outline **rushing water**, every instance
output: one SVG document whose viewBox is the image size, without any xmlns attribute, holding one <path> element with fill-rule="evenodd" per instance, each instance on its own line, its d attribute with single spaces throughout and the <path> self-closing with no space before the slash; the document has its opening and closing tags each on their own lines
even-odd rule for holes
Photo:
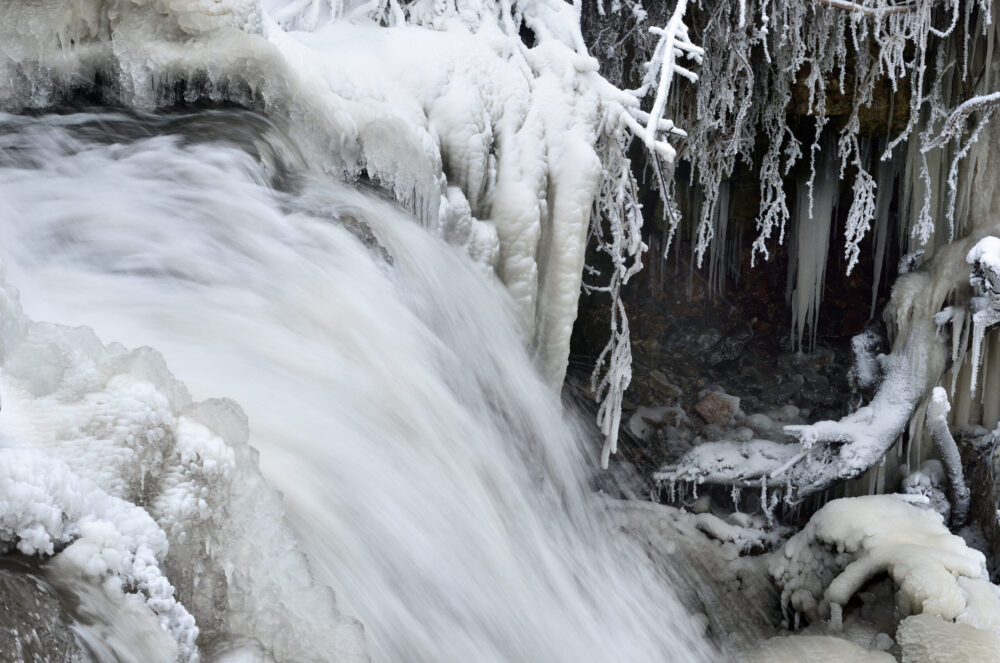
<svg viewBox="0 0 1000 663">
<path fill-rule="evenodd" d="M 319 579 L 336 590 L 341 608 L 364 622 L 373 659 L 381 661 L 692 661 L 701 647 L 666 584 L 637 549 L 615 535 L 584 480 L 594 461 L 581 429 L 537 377 L 512 317 L 506 293 L 495 279 L 400 210 L 373 193 L 334 183 L 303 165 L 294 146 L 264 119 L 245 111 L 205 111 L 148 117 L 110 112 L 0 118 L 0 255 L 29 315 L 37 319 L 92 326 L 103 339 L 154 346 L 197 397 L 230 396 L 246 409 L 263 471 L 285 498 L 289 520 Z"/>
</svg>

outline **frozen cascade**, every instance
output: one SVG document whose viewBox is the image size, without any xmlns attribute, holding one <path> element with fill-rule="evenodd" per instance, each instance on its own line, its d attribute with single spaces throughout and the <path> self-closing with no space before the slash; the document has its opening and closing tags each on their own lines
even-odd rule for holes
<svg viewBox="0 0 1000 663">
<path fill-rule="evenodd" d="M 30 318 L 92 327 L 102 339 L 156 347 L 195 398 L 231 396 L 245 409 L 262 470 L 271 485 L 283 493 L 287 518 L 318 580 L 336 590 L 339 608 L 363 622 L 370 654 L 378 661 L 594 661 L 699 660 L 706 652 L 669 589 L 641 553 L 612 532 L 601 505 L 587 490 L 580 430 L 533 366 L 514 321 L 516 305 L 507 291 L 458 248 L 444 243 L 399 209 L 371 194 L 331 183 L 300 168 L 300 148 L 259 116 L 243 111 L 202 111 L 193 115 L 84 114 L 34 117 L 0 116 L 0 256 Z M 2 433 L 33 441 L 27 398 L 7 398 L 11 366 L 2 365 Z M 178 540 L 184 519 L 147 507 L 187 565 L 200 566 L 213 552 Z M 106 491 L 133 478 L 126 453 L 121 476 L 90 456 L 73 459 L 72 471 L 91 475 Z M 250 626 L 284 628 L 266 618 L 271 592 L 229 606 Z M 221 443 L 194 420 L 171 428 L 202 455 Z M 326 629 L 322 612 L 298 611 L 296 627 L 307 633 Z M 265 511 L 240 514 L 250 531 L 275 514 Z M 203 638 L 227 633 L 224 621 L 201 625 Z M 179 600 L 197 616 L 204 613 L 177 582 Z M 249 541 L 233 562 L 250 563 L 256 546 Z"/>
</svg>

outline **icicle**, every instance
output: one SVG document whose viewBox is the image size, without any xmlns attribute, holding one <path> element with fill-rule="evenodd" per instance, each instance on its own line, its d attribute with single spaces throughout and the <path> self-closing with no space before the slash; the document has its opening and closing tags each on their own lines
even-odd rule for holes
<svg viewBox="0 0 1000 663">
<path fill-rule="evenodd" d="M 895 218 L 891 213 L 891 203 L 893 195 L 893 186 L 900 174 L 902 158 L 890 158 L 880 162 L 877 173 L 877 184 L 878 198 L 876 207 L 873 250 L 874 262 L 870 318 L 874 317 L 876 310 L 879 287 L 885 263 L 889 230 Z"/>
<path fill-rule="evenodd" d="M 725 289 L 727 266 L 727 254 L 730 244 L 727 240 L 729 217 L 730 181 L 720 183 L 714 222 L 714 237 L 712 242 L 709 246 L 709 269 L 708 280 L 711 292 L 715 294 L 721 294 Z"/>
<path fill-rule="evenodd" d="M 970 326 L 970 317 L 964 308 L 954 307 L 951 324 L 952 324 L 952 377 L 950 391 L 951 398 L 954 398 L 962 361 L 964 357 L 967 346 Z"/>
<path fill-rule="evenodd" d="M 801 178 L 797 184 L 798 198 L 795 250 L 789 259 L 795 261 L 795 286 L 792 297 L 792 330 L 799 350 L 803 350 L 803 338 L 806 327 L 810 329 L 809 350 L 814 346 L 820 306 L 822 300 L 835 201 L 838 191 L 837 180 L 829 174 L 836 172 L 836 151 L 831 140 L 827 139 L 821 153 L 821 163 L 817 165 L 817 172 L 825 174 L 813 186 L 811 207 L 808 180 Z"/>
</svg>

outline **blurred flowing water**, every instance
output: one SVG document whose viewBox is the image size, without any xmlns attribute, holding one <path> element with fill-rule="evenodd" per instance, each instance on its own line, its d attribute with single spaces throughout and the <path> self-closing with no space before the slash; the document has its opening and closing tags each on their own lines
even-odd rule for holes
<svg viewBox="0 0 1000 663">
<path fill-rule="evenodd" d="M 536 375 L 501 283 L 374 191 L 342 185 L 311 171 L 292 142 L 260 115 L 230 109 L 161 115 L 99 111 L 31 116 L 0 115 L 0 255 L 30 317 L 92 328 L 105 340 L 156 347 L 196 398 L 231 396 L 246 410 L 264 474 L 284 495 L 290 523 L 320 580 L 336 590 L 341 608 L 364 622 L 372 657 L 379 661 L 697 661 L 705 650 L 667 584 L 638 549 L 615 532 L 600 501 L 586 489 L 592 451 L 582 428 Z"/>
</svg>

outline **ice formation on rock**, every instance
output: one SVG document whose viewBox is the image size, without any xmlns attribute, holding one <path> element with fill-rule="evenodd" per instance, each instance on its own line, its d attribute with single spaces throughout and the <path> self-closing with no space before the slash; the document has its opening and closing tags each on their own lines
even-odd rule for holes
<svg viewBox="0 0 1000 663">
<path fill-rule="evenodd" d="M 192 402 L 187 390 L 171 376 L 159 354 L 147 348 L 129 351 L 117 344 L 103 345 L 90 330 L 32 322 L 21 313 L 14 289 L 0 281 L 0 389 L 4 396 L 0 423 L 0 546 L 47 560 L 65 584 L 72 575 L 104 585 L 124 602 L 135 593 L 174 639 L 177 660 L 196 661 L 200 657 L 195 642 L 257 641 L 278 660 L 327 661 L 366 661 L 364 638 L 358 622 L 339 615 L 330 591 L 316 585 L 284 522 L 281 501 L 260 474 L 242 410 L 229 400 Z"/>
<path fill-rule="evenodd" d="M 803 530 L 793 536 L 772 559 L 771 572 L 782 591 L 782 601 L 789 613 L 800 613 L 810 621 L 829 619 L 834 629 L 838 628 L 848 602 L 867 582 L 882 573 L 887 573 L 896 585 L 898 608 L 903 615 L 926 614 L 983 628 L 996 628 L 1000 614 L 1000 588 L 989 583 L 983 554 L 968 547 L 961 538 L 950 533 L 937 513 L 911 503 L 899 496 L 881 495 L 839 499 L 830 502 L 817 512 Z"/>
</svg>

